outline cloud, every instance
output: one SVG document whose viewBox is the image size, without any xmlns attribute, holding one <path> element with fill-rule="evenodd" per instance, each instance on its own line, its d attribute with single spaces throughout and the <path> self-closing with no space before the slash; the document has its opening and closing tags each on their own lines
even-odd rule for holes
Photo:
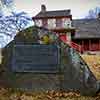
<svg viewBox="0 0 100 100">
<path fill-rule="evenodd" d="M 74 17 L 78 17 L 82 16 L 88 12 L 88 10 L 97 6 L 100 6 L 99 3 L 100 5 L 100 0 L 15 0 L 16 5 L 17 9 L 24 10 L 30 14 L 32 16 L 36 15 L 40 10 L 41 3 L 42 4 L 46 4 L 47 8 L 47 10 L 55 10 L 62 9 L 66 9 L 70 8 L 72 11 L 73 18 Z"/>
</svg>

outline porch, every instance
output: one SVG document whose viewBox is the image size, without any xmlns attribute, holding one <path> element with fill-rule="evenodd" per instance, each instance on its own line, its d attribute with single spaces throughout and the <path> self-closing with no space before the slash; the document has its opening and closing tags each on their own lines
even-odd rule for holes
<svg viewBox="0 0 100 100">
<path fill-rule="evenodd" d="M 74 42 L 80 45 L 81 45 L 81 46 L 83 50 L 83 52 L 92 51 L 90 52 L 95 52 L 95 51 L 99 52 L 100 50 L 100 39 L 81 39 L 79 40 L 73 40 Z"/>
</svg>

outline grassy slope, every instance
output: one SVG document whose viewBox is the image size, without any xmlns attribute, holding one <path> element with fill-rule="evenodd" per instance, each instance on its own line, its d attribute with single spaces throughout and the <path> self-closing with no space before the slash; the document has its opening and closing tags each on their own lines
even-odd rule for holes
<svg viewBox="0 0 100 100">
<path fill-rule="evenodd" d="M 89 66 L 91 70 L 99 81 L 100 79 L 100 55 L 82 55 L 83 59 L 86 61 Z"/>
</svg>

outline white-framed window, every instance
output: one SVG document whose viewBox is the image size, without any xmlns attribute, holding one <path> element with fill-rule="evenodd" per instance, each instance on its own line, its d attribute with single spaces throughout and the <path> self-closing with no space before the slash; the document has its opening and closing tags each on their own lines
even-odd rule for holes
<svg viewBox="0 0 100 100">
<path fill-rule="evenodd" d="M 65 28 L 71 28 L 71 24 L 72 22 L 70 18 L 63 18 L 62 21 L 62 27 Z"/>
<path fill-rule="evenodd" d="M 51 29 L 55 28 L 56 26 L 56 19 L 48 19 L 48 28 Z"/>
<path fill-rule="evenodd" d="M 42 25 L 42 20 L 38 19 L 36 20 L 35 21 L 35 25 L 41 27 Z"/>
</svg>

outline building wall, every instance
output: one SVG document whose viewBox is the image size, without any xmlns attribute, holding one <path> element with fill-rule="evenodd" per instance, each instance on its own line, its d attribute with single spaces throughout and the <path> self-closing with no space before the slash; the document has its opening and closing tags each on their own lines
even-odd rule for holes
<svg viewBox="0 0 100 100">
<path fill-rule="evenodd" d="M 72 27 L 71 22 L 72 24 L 71 18 L 63 17 L 65 18 L 61 17 L 63 18 L 51 18 L 39 19 L 35 19 L 34 23 L 35 21 L 35 25 L 40 26 L 41 28 L 41 26 L 45 27 L 49 29 L 53 29 L 66 28 L 71 28 Z"/>
<path fill-rule="evenodd" d="M 37 19 L 37 17 L 34 21 L 36 26 L 43 27 L 44 27 L 51 30 L 59 29 L 63 30 L 61 29 L 71 29 L 72 27 L 72 18 L 67 16 L 65 17 L 57 17 L 53 18 L 55 17 L 48 18 L 44 17 L 46 18 L 41 18 Z M 63 34 L 66 34 L 65 37 L 67 39 L 66 43 L 70 43 L 71 41 L 71 32 L 69 32 L 65 31 L 67 32 Z M 60 34 L 64 33 L 62 31 L 62 33 L 58 32 Z"/>
<path fill-rule="evenodd" d="M 72 41 L 78 44 L 83 48 L 84 52 L 87 51 L 100 51 L 100 40 L 98 39 L 77 39 Z"/>
</svg>

